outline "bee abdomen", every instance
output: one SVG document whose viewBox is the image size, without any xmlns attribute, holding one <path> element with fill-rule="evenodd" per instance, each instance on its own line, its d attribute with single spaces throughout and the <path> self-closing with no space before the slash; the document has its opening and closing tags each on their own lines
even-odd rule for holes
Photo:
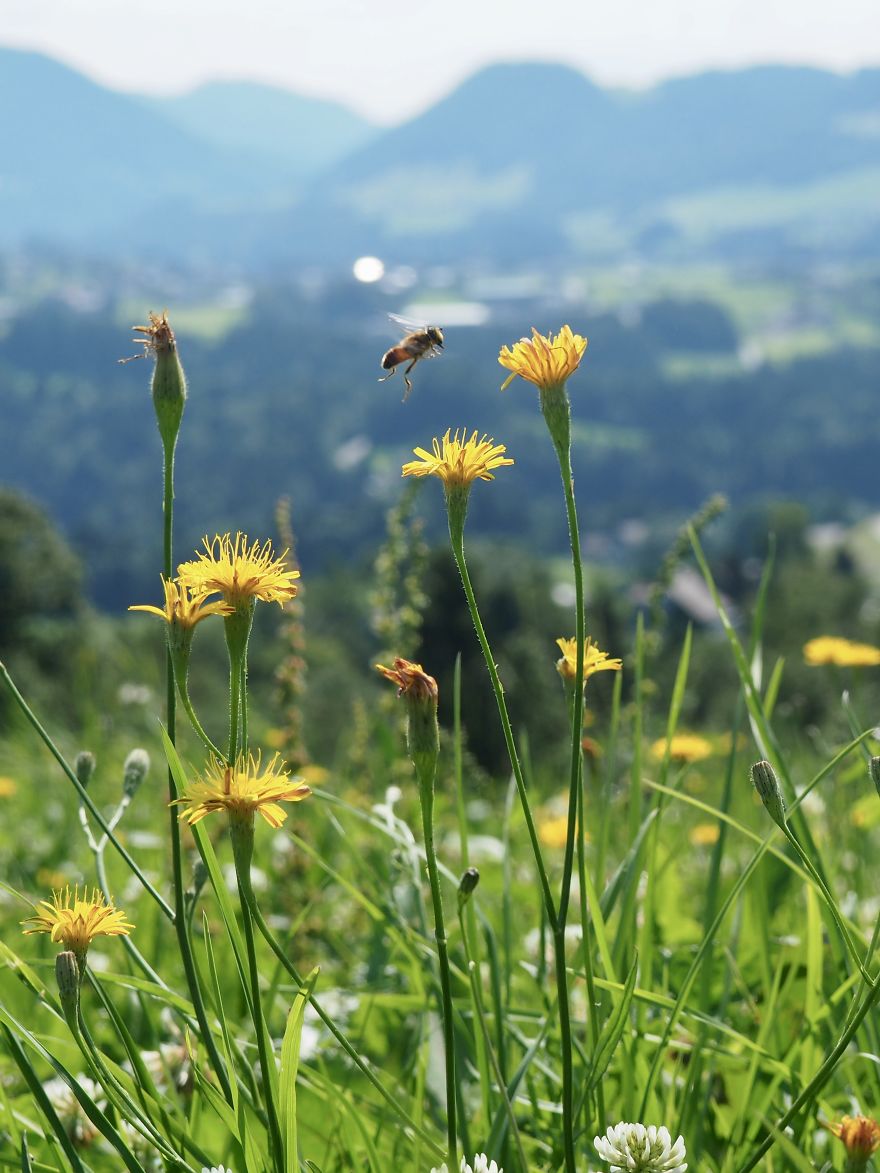
<svg viewBox="0 0 880 1173">
<path fill-rule="evenodd" d="M 389 370 L 406 360 L 410 356 L 403 348 L 398 346 L 390 349 L 384 354 L 381 361 L 382 369 Z"/>
</svg>

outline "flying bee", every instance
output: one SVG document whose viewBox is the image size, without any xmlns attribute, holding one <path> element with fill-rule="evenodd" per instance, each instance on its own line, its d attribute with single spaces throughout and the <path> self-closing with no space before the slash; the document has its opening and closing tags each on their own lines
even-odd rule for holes
<svg viewBox="0 0 880 1173">
<path fill-rule="evenodd" d="M 377 381 L 384 382 L 395 374 L 397 366 L 409 362 L 402 374 L 407 388 L 403 398 L 404 403 L 412 390 L 412 383 L 408 375 L 419 360 L 428 357 L 434 357 L 442 350 L 444 343 L 444 336 L 440 327 L 429 325 L 420 325 L 390 313 L 391 320 L 409 331 L 398 343 L 384 354 L 381 360 L 381 367 L 389 373 Z"/>
</svg>

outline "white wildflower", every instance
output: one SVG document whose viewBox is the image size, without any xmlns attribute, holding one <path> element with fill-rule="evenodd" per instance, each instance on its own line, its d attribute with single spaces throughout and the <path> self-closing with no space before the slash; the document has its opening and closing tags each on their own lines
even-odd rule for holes
<svg viewBox="0 0 880 1173">
<path fill-rule="evenodd" d="M 202 1167 L 201 1173 L 232 1173 L 232 1170 L 220 1165 L 221 1166 Z"/>
<path fill-rule="evenodd" d="M 477 1154 L 474 1158 L 474 1163 L 473 1167 L 468 1163 L 466 1157 L 462 1156 L 460 1164 L 460 1173 L 503 1173 L 503 1169 L 499 1168 L 495 1160 L 489 1161 L 485 1154 Z M 448 1173 L 445 1162 L 439 1169 L 435 1168 L 431 1170 L 431 1173 Z"/>
<path fill-rule="evenodd" d="M 99 1135 L 99 1131 L 86 1114 L 71 1088 L 61 1077 L 55 1077 L 43 1083 L 43 1088 L 66 1133 L 75 1144 L 82 1147 L 90 1145 Z M 83 1073 L 75 1077 L 82 1090 L 95 1104 L 102 1111 L 107 1107 L 101 1087 Z"/>
<path fill-rule="evenodd" d="M 684 1160 L 686 1153 L 683 1137 L 679 1136 L 673 1144 L 668 1128 L 621 1122 L 615 1126 L 609 1127 L 604 1137 L 594 1137 L 594 1145 L 600 1157 L 611 1165 L 611 1173 L 683 1173 L 688 1167 Z"/>
</svg>

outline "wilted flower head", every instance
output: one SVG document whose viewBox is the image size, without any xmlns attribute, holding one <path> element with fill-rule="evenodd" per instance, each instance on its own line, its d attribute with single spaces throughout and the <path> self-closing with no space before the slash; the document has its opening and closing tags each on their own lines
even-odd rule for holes
<svg viewBox="0 0 880 1173">
<path fill-rule="evenodd" d="M 686 1153 L 683 1137 L 679 1136 L 673 1144 L 668 1128 L 621 1122 L 607 1130 L 605 1136 L 594 1138 L 594 1145 L 600 1157 L 611 1165 L 611 1173 L 683 1173 L 688 1167 L 684 1160 Z"/>
<path fill-rule="evenodd" d="M 495 445 L 494 440 L 484 435 L 480 439 L 475 429 L 468 438 L 466 429 L 457 430 L 453 435 L 449 428 L 441 440 L 433 438 L 431 454 L 423 448 L 415 448 L 414 453 L 419 459 L 403 465 L 402 475 L 420 477 L 431 475 L 439 476 L 446 488 L 468 488 L 477 478 L 488 481 L 494 479 L 493 469 L 514 464 L 513 459 L 505 457 L 506 445 Z"/>
<path fill-rule="evenodd" d="M 184 806 L 180 817 L 193 825 L 214 811 L 225 810 L 233 820 L 251 822 L 256 811 L 271 826 L 277 828 L 285 821 L 287 814 L 278 803 L 283 802 L 298 802 L 312 794 L 310 788 L 287 772 L 276 753 L 265 768 L 261 768 L 261 755 L 240 756 L 234 766 L 214 758 L 203 774 L 188 785 L 182 797 L 174 801 Z"/>
<path fill-rule="evenodd" d="M 203 540 L 205 550 L 194 560 L 182 563 L 178 566 L 178 581 L 190 591 L 193 598 L 202 599 L 213 592 L 219 592 L 230 607 L 239 609 L 257 599 L 267 602 L 277 602 L 281 605 L 296 596 L 297 590 L 294 580 L 300 577 L 299 571 L 288 568 L 285 559 L 287 552 L 276 558 L 270 541 L 249 543 L 246 535 L 238 532 L 233 539 L 230 534 L 218 535 L 211 541 L 206 536 Z"/>
<path fill-rule="evenodd" d="M 438 688 L 436 680 L 425 672 L 421 665 L 407 660 L 401 657 L 395 657 L 391 668 L 376 664 L 376 669 L 390 681 L 398 686 L 398 695 L 410 697 L 417 700 L 431 700 L 436 702 L 438 698 Z"/>
<path fill-rule="evenodd" d="M 612 670 L 616 671 L 622 669 L 622 660 L 618 658 L 611 658 L 607 652 L 602 651 L 588 638 L 584 647 L 583 673 L 585 682 L 591 676 L 599 671 Z M 556 663 L 557 670 L 564 680 L 575 680 L 577 663 L 577 638 L 559 638 L 556 642 L 562 653 L 561 657 Z"/>
<path fill-rule="evenodd" d="M 669 758 L 673 761 L 684 763 L 692 763 L 705 759 L 713 754 L 713 746 L 709 740 L 697 734 L 687 733 L 678 733 L 673 735 L 671 739 L 661 738 L 655 741 L 651 747 L 651 755 L 654 760 L 662 761 L 668 751 Z"/>
<path fill-rule="evenodd" d="M 166 604 L 163 609 L 152 605 L 134 605 L 129 607 L 129 611 L 141 611 L 154 614 L 165 620 L 169 625 L 184 629 L 191 629 L 204 619 L 212 615 L 228 615 L 234 610 L 226 601 L 216 601 L 206 604 L 204 593 L 194 598 L 190 588 L 179 580 L 163 578 L 162 581 Z"/>
<path fill-rule="evenodd" d="M 503 346 L 499 354 L 499 363 L 512 372 L 501 387 L 503 391 L 518 374 L 542 390 L 562 385 L 579 365 L 587 346 L 587 339 L 573 333 L 569 326 L 565 324 L 557 335 L 542 335 L 533 326 L 531 338 L 523 338 L 511 347 Z"/>
<path fill-rule="evenodd" d="M 96 936 L 128 935 L 134 926 L 126 920 L 125 914 L 106 901 L 99 889 L 93 889 L 90 899 L 86 888 L 81 897 L 76 885 L 72 895 L 68 886 L 63 890 L 54 891 L 52 901 L 42 901 L 35 915 L 23 922 L 25 935 L 47 932 L 53 942 L 60 943 L 75 954 L 81 971 L 90 944 Z"/>
<path fill-rule="evenodd" d="M 880 1126 L 872 1119 L 861 1115 L 854 1117 L 844 1116 L 839 1124 L 828 1126 L 831 1132 L 843 1142 L 852 1168 L 863 1168 L 869 1159 L 880 1146 Z"/>
<path fill-rule="evenodd" d="M 822 636 L 808 641 L 804 646 L 804 656 L 807 663 L 812 666 L 831 665 L 842 667 L 859 667 L 880 665 L 880 649 L 867 644 L 851 641 L 842 637 Z"/>
<path fill-rule="evenodd" d="M 495 1160 L 489 1161 L 485 1154 L 477 1154 L 474 1158 L 473 1168 L 468 1162 L 466 1157 L 462 1156 L 460 1164 L 460 1173 L 503 1173 L 503 1169 L 499 1168 Z M 432 1169 L 431 1173 L 447 1173 L 447 1167 L 445 1163 L 438 1169 Z"/>
</svg>

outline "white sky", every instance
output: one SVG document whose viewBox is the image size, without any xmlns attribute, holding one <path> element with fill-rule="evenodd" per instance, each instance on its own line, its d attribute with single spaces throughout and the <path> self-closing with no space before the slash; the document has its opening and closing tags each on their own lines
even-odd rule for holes
<svg viewBox="0 0 880 1173">
<path fill-rule="evenodd" d="M 215 77 L 258 80 L 314 96 L 338 100 L 375 121 L 390 123 L 408 118 L 435 102 L 469 74 L 492 60 L 559 60 L 578 67 L 603 85 L 641 86 L 661 78 L 711 68 L 772 61 L 814 64 L 843 71 L 880 63 L 880 2 L 876 0 L 432 0 L 161 0 L 0 0 L 0 44 L 38 50 L 60 59 L 114 89 L 173 94 Z"/>
</svg>

